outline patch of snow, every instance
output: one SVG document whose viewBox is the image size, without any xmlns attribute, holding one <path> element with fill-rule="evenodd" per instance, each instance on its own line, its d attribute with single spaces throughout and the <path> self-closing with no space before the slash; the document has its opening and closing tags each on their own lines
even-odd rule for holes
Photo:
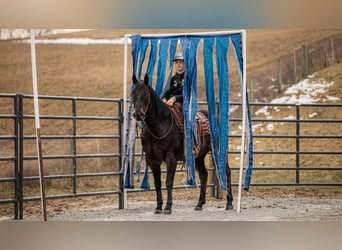
<svg viewBox="0 0 342 250">
<path fill-rule="evenodd" d="M 317 112 L 314 112 L 314 113 L 307 115 L 310 117 L 308 118 L 312 118 L 316 116 L 317 116 Z"/>
<path fill-rule="evenodd" d="M 255 112 L 255 115 L 264 114 L 266 116 L 270 115 L 271 114 L 267 111 L 268 109 L 268 107 L 266 106 L 260 109 Z"/>
<path fill-rule="evenodd" d="M 341 99 L 337 97 L 327 96 L 326 96 L 322 99 L 326 99 L 328 101 L 335 101 L 335 102 L 340 100 Z"/>
<path fill-rule="evenodd" d="M 287 120 L 292 120 L 296 119 L 296 117 L 291 115 L 288 115 L 290 116 L 283 118 Z"/>
<path fill-rule="evenodd" d="M 272 108 L 277 112 L 280 112 L 280 109 L 277 107 Z"/>
<path fill-rule="evenodd" d="M 274 129 L 274 125 L 272 124 L 268 124 L 267 126 L 267 130 L 271 131 L 272 130 Z"/>
<path fill-rule="evenodd" d="M 0 40 L 16 39 L 25 38 L 29 38 L 30 36 L 30 29 L 0 29 Z M 83 31 L 87 29 L 35 29 L 35 35 L 38 36 L 50 35 L 67 33 Z"/>
<path fill-rule="evenodd" d="M 234 106 L 233 108 L 229 108 L 229 114 L 233 113 L 234 112 L 238 109 L 238 106 Z"/>
<path fill-rule="evenodd" d="M 254 124 L 256 125 L 252 125 L 252 129 L 253 131 L 258 128 L 263 126 L 261 125 L 263 124 Z"/>
</svg>

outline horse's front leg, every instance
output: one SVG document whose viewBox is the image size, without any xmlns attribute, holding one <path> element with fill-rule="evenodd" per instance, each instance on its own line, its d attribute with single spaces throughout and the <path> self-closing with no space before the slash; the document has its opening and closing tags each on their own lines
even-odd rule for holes
<svg viewBox="0 0 342 250">
<path fill-rule="evenodd" d="M 161 186 L 161 172 L 160 165 L 156 164 L 150 164 L 150 167 L 152 171 L 154 179 L 154 184 L 156 192 L 156 196 L 157 206 L 154 212 L 155 214 L 159 214 L 162 213 L 162 206 L 163 204 Z"/>
<path fill-rule="evenodd" d="M 172 191 L 173 187 L 174 179 L 176 168 L 176 163 L 177 165 L 175 154 L 171 152 L 168 152 L 166 157 L 167 173 L 166 183 L 167 191 L 167 201 L 166 205 L 164 209 L 164 214 L 171 214 L 172 200 Z"/>
</svg>

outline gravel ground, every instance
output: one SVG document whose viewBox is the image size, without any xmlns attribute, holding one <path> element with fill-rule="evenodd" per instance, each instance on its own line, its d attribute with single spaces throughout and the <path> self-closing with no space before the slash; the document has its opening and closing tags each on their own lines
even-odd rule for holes
<svg viewBox="0 0 342 250">
<path fill-rule="evenodd" d="M 237 201 L 233 202 L 234 210 L 225 211 L 225 201 L 208 201 L 202 211 L 194 211 L 194 206 L 196 202 L 193 200 L 175 200 L 173 206 L 172 215 L 166 215 L 162 214 L 156 215 L 153 212 L 155 206 L 155 202 L 146 201 L 144 202 L 129 202 L 126 209 L 120 210 L 115 206 L 111 206 L 88 209 L 83 211 L 75 211 L 71 212 L 67 211 L 65 213 L 48 218 L 49 221 L 342 221 L 342 198 L 268 198 L 246 197 L 242 200 L 241 209 L 241 213 L 237 213 L 236 209 L 237 205 Z M 30 218 L 23 219 L 27 221 L 40 220 L 40 218 Z"/>
</svg>

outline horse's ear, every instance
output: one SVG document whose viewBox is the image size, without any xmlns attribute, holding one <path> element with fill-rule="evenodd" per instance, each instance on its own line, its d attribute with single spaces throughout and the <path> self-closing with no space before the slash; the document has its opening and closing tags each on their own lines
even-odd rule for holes
<svg viewBox="0 0 342 250">
<path fill-rule="evenodd" d="M 144 82 L 147 86 L 149 83 L 149 78 L 147 74 L 145 74 L 144 78 Z"/>
<path fill-rule="evenodd" d="M 136 84 L 138 81 L 135 75 L 135 73 L 132 78 L 134 84 Z"/>
</svg>

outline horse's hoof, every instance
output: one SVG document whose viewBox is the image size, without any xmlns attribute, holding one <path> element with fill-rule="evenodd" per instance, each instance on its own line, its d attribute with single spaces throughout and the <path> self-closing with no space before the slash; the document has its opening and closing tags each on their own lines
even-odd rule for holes
<svg viewBox="0 0 342 250">
<path fill-rule="evenodd" d="M 154 214 L 161 214 L 162 212 L 162 210 L 160 209 L 155 209 L 154 212 Z"/>
<path fill-rule="evenodd" d="M 198 206 L 197 206 L 193 209 L 196 211 L 202 211 L 204 209 L 202 207 Z"/>
<path fill-rule="evenodd" d="M 171 209 L 169 210 L 164 209 L 163 213 L 165 214 L 169 214 L 168 215 L 172 213 Z"/>
<path fill-rule="evenodd" d="M 227 205 L 226 208 L 226 210 L 232 210 L 234 208 L 233 205 Z"/>
</svg>

